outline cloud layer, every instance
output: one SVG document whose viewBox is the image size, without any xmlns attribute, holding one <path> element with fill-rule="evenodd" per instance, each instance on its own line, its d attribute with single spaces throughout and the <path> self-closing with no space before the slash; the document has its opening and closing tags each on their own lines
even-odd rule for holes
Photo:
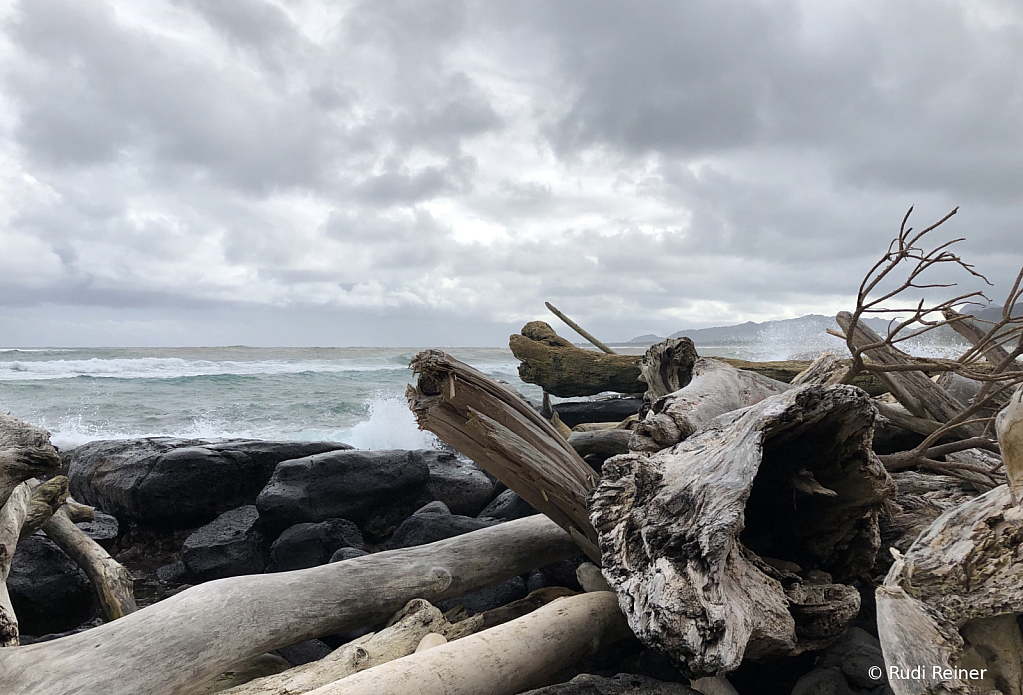
<svg viewBox="0 0 1023 695">
<path fill-rule="evenodd" d="M 919 227 L 962 205 L 940 237 L 967 236 L 960 250 L 1001 288 L 1023 261 L 1023 11 L 1011 0 L 850 1 L 768 0 L 489 2 L 314 2 L 303 0 L 93 0 L 26 0 L 0 12 L 0 328 L 1 343 L 346 344 L 497 344 L 550 301 L 608 338 L 848 308 L 860 276 L 884 248 L 911 203 Z"/>
</svg>

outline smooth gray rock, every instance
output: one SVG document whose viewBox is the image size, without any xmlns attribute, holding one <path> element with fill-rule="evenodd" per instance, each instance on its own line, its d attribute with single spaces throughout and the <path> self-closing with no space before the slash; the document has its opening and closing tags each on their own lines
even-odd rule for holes
<svg viewBox="0 0 1023 695">
<path fill-rule="evenodd" d="M 851 627 L 840 639 L 825 650 L 817 661 L 814 668 L 797 682 L 792 692 L 793 695 L 808 695 L 820 693 L 824 695 L 892 695 L 886 677 L 879 680 L 870 677 L 870 668 L 877 667 L 885 674 L 885 664 L 879 640 L 861 628 Z"/>
<path fill-rule="evenodd" d="M 421 452 L 427 463 L 429 470 L 429 478 L 427 490 L 431 500 L 444 502 L 453 514 L 468 516 L 476 516 L 488 503 L 494 495 L 494 484 L 489 476 L 472 461 L 450 452 L 426 450 Z"/>
<path fill-rule="evenodd" d="M 156 571 L 157 580 L 165 584 L 177 585 L 185 583 L 190 580 L 189 570 L 184 563 L 179 561 L 159 567 Z"/>
<path fill-rule="evenodd" d="M 463 606 L 471 615 L 485 612 L 526 597 L 527 591 L 525 582 L 519 577 L 514 577 L 499 584 L 472 592 L 461 597 L 437 602 L 437 606 L 440 610 L 445 612 L 459 605 Z"/>
<path fill-rule="evenodd" d="M 538 514 L 538 511 L 514 492 L 506 489 L 502 492 L 479 513 L 479 517 L 493 518 L 508 521 Z"/>
<path fill-rule="evenodd" d="M 34 534 L 19 542 L 13 557 L 7 586 L 15 613 L 18 618 L 21 633 L 38 636 L 73 630 L 94 615 L 96 609 L 93 589 L 87 577 L 67 555 L 54 543 L 40 534 Z"/>
<path fill-rule="evenodd" d="M 643 676 L 628 674 L 619 674 L 610 679 L 588 674 L 578 676 L 567 682 L 525 692 L 520 695 L 701 695 L 683 684 L 660 681 Z"/>
<path fill-rule="evenodd" d="M 330 654 L 332 650 L 328 645 L 321 641 L 316 639 L 301 642 L 277 649 L 275 653 L 287 660 L 293 666 L 299 666 L 319 660 Z"/>
<path fill-rule="evenodd" d="M 347 450 L 329 452 L 287 461 L 278 465 L 269 481 L 256 499 L 256 505 L 270 535 L 298 523 L 322 521 L 331 518 L 349 519 L 362 527 L 373 516 L 420 498 L 425 492 L 430 474 L 428 463 L 421 452 L 396 450 L 380 451 Z"/>
<path fill-rule="evenodd" d="M 201 582 L 232 576 L 262 573 L 265 566 L 263 555 L 263 535 L 257 511 L 254 505 L 247 505 L 224 513 L 208 524 L 196 530 L 185 541 L 181 550 L 182 560 L 195 579 Z"/>
<path fill-rule="evenodd" d="M 388 549 L 406 548 L 430 543 L 495 525 L 497 520 L 453 515 L 442 502 L 431 502 L 406 519 L 395 531 L 387 545 Z"/>
<path fill-rule="evenodd" d="M 122 521 L 129 520 L 172 528 L 190 528 L 210 522 L 221 513 L 253 502 L 280 462 L 324 452 L 350 449 L 349 445 L 332 442 L 272 442 L 253 440 L 207 440 L 158 437 L 127 440 L 89 442 L 74 449 L 68 456 L 70 491 L 77 500 L 92 505 Z"/>
<path fill-rule="evenodd" d="M 364 556 L 370 554 L 366 551 L 358 548 L 348 547 L 341 547 L 332 554 L 329 560 L 330 563 L 343 561 L 357 557 Z"/>
<path fill-rule="evenodd" d="M 302 569 L 327 564 L 335 552 L 344 547 L 362 549 L 363 537 L 355 524 L 345 519 L 329 519 L 318 523 L 302 523 L 291 527 L 284 531 L 273 544 L 270 551 L 270 559 L 267 570 L 272 572 Z"/>
</svg>

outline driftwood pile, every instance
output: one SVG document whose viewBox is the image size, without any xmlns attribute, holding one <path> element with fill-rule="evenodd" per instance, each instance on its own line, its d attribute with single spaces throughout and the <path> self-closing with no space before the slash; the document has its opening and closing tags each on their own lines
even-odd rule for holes
<svg viewBox="0 0 1023 695">
<path fill-rule="evenodd" d="M 7 416 L 0 423 L 0 693 L 198 694 L 202 693 L 511 695 L 548 684 L 573 664 L 627 639 L 656 649 L 693 685 L 650 686 L 645 676 L 634 683 L 634 692 L 737 693 L 730 679 L 752 664 L 796 663 L 805 675 L 791 693 L 814 692 L 821 678 L 802 655 L 877 635 L 884 656 L 875 673 L 846 672 L 858 692 L 1023 694 L 1023 426 L 1023 320 L 1013 316 L 1023 272 L 1010 293 L 1002 319 L 986 327 L 957 311 L 971 295 L 916 309 L 880 337 L 861 321 L 935 265 L 949 262 L 974 272 L 943 246 L 924 252 L 916 243 L 937 225 L 914 235 L 904 224 L 895 243 L 862 282 L 855 310 L 835 317 L 850 358 L 825 354 L 811 364 L 758 367 L 700 356 L 687 338 L 663 341 L 639 357 L 619 355 L 590 336 L 601 352 L 578 348 L 538 321 L 510 339 L 524 379 L 544 387 L 542 408 L 441 351 L 427 350 L 414 357 L 407 399 L 419 425 L 471 459 L 541 513 L 418 547 L 377 553 L 308 569 L 211 581 L 136 611 L 129 576 L 108 554 L 83 540 L 73 521 L 89 511 L 67 497 L 67 479 L 52 476 L 60 461 L 45 432 Z M 85 569 L 104 605 L 105 625 L 47 642 L 18 647 L 18 626 L 4 584 L 18 539 L 40 528 Z M 443 614 L 434 604 L 583 553 L 591 559 L 577 570 L 584 594 L 556 588 L 478 615 Z M 630 418 L 565 427 L 548 396 L 583 397 L 608 391 L 643 395 Z M 316 662 L 252 679 L 268 651 L 321 635 L 383 624 Z M 947 325 L 971 343 L 959 360 L 917 359 L 897 348 L 899 341 Z M 875 299 L 878 284 L 909 263 L 909 280 Z M 605 692 L 584 678 L 577 688 L 542 692 Z M 742 694 L 779 691 L 764 682 Z M 845 681 L 826 692 L 855 692 Z M 617 679 L 606 692 L 625 692 Z"/>
</svg>

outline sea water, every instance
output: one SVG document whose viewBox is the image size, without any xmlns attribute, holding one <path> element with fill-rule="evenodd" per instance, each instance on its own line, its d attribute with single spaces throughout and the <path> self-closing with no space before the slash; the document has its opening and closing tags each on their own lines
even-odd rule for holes
<svg viewBox="0 0 1023 695">
<path fill-rule="evenodd" d="M 67 449 L 91 440 L 155 436 L 341 441 L 364 449 L 429 448 L 438 443 L 431 434 L 419 430 L 404 398 L 405 389 L 414 379 L 407 365 L 420 348 L 257 348 L 239 346 L 183 348 L 0 348 L 0 410 L 50 431 L 56 446 Z M 796 336 L 764 334 L 752 344 L 699 346 L 700 354 L 758 360 L 807 359 L 826 349 L 845 355 L 842 342 L 830 336 Z M 539 402 L 541 389 L 518 379 L 517 361 L 507 348 L 444 348 L 448 353 Z M 633 347 L 627 352 L 642 353 L 645 348 Z"/>
</svg>

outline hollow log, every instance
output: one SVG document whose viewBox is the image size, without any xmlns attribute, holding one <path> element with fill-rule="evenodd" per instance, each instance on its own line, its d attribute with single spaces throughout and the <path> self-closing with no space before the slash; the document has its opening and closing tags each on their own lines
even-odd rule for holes
<svg viewBox="0 0 1023 695">
<path fill-rule="evenodd" d="M 510 348 L 515 357 L 520 360 L 519 375 L 523 381 L 539 385 L 547 392 L 560 397 L 584 396 L 609 391 L 625 393 L 639 393 L 645 390 L 646 384 L 640 381 L 639 357 L 609 354 L 579 348 L 560 336 L 546 322 L 534 321 L 523 326 L 522 333 L 510 336 Z"/>
<path fill-rule="evenodd" d="M 134 579 L 127 569 L 110 556 L 108 552 L 74 523 L 66 506 L 61 506 L 42 526 L 44 533 L 66 553 L 87 575 L 95 590 L 103 617 L 108 621 L 119 619 L 137 610 L 134 592 Z"/>
<path fill-rule="evenodd" d="M 678 445 L 652 454 L 632 453 L 607 460 L 602 479 L 590 497 L 591 518 L 600 535 L 604 575 L 616 591 L 633 632 L 645 643 L 669 653 L 691 677 L 722 675 L 735 669 L 744 658 L 762 659 L 822 648 L 840 636 L 859 609 L 859 595 L 849 583 L 869 573 L 879 546 L 878 516 L 895 492 L 894 484 L 870 447 L 876 410 L 868 396 L 854 386 L 802 386 L 720 417 Z"/>
<path fill-rule="evenodd" d="M 765 398 L 789 390 L 788 385 L 749 371 L 736 369 L 717 359 L 699 358 L 694 364 L 691 381 L 684 387 L 657 400 L 646 415 L 632 430 L 630 449 L 634 451 L 655 451 L 673 446 L 703 428 L 712 420 L 722 414 L 753 405 Z"/>
<path fill-rule="evenodd" d="M 644 394 L 644 411 L 659 399 L 688 385 L 692 378 L 694 365 L 699 356 L 691 339 L 687 338 L 667 339 L 650 347 L 640 360 L 641 379 L 648 385 Z"/>
<path fill-rule="evenodd" d="M 608 592 L 592 592 L 557 600 L 523 617 L 473 635 L 371 669 L 311 691 L 309 695 L 381 695 L 387 693 L 415 693 L 419 695 L 513 695 L 527 689 L 547 684 L 558 671 L 605 646 L 628 637 L 629 632 L 614 595 Z"/>
<path fill-rule="evenodd" d="M 435 601 L 457 597 L 579 553 L 576 545 L 565 532 L 543 516 L 535 515 L 419 547 L 377 553 L 313 568 L 289 572 L 233 577 L 204 583 L 113 622 L 71 636 L 33 645 L 0 649 L 0 692 L 58 695 L 73 692 L 113 695 L 178 695 L 249 658 L 289 644 L 384 621 L 414 597 Z"/>
<path fill-rule="evenodd" d="M 960 413 L 966 406 L 936 384 L 921 371 L 898 371 L 894 372 L 878 372 L 877 376 L 886 384 L 895 398 L 914 416 L 945 423 Z M 865 355 L 878 364 L 888 366 L 905 366 L 913 363 L 888 346 L 883 346 L 865 351 Z M 883 341 L 879 335 L 860 321 L 852 335 L 853 343 L 859 347 Z M 982 436 L 984 427 L 980 422 L 960 426 L 957 430 L 969 436 Z M 848 312 L 840 312 L 835 318 L 847 336 L 852 329 L 852 315 Z"/>
<path fill-rule="evenodd" d="M 12 606 L 6 584 L 10 572 L 11 562 L 16 549 L 31 497 L 30 486 L 27 482 L 23 482 L 12 491 L 4 504 L 0 505 L 0 648 L 13 648 L 20 644 L 18 622 Z M 0 649 L 0 654 L 7 653 L 8 649 Z"/>
<path fill-rule="evenodd" d="M 564 438 L 518 394 L 467 365 L 438 350 L 425 350 L 414 357 L 410 365 L 418 377 L 416 387 L 409 386 L 406 395 L 420 428 L 430 431 L 496 477 L 531 505 L 569 532 L 591 557 L 599 558 L 596 542 L 596 533 L 590 524 L 585 503 L 586 495 L 596 482 L 596 474 Z"/>
<path fill-rule="evenodd" d="M 37 485 L 33 488 L 26 517 L 21 530 L 20 539 L 24 539 L 39 530 L 42 526 L 66 501 L 68 494 L 68 478 L 64 476 L 56 476 L 45 482 Z"/>
<path fill-rule="evenodd" d="M 0 414 L 0 507 L 16 487 L 27 479 L 56 471 L 60 464 L 60 457 L 49 441 L 49 432 L 21 421 L 6 414 Z"/>
<path fill-rule="evenodd" d="M 1023 610 L 1023 566 L 1017 561 L 1023 551 L 1023 511 L 1011 489 L 1023 464 L 1023 449 L 1016 445 L 1023 440 L 1023 387 L 1019 388 L 998 418 L 997 427 L 1009 482 L 943 513 L 923 532 L 904 555 L 894 550 L 895 561 L 876 593 L 878 632 L 887 667 L 899 669 L 902 677 L 890 681 L 896 695 L 961 693 L 978 694 L 999 690 L 1005 695 L 1023 695 L 1023 639 L 1016 618 Z M 918 664 L 928 665 L 922 672 L 911 670 Z M 968 671 L 986 669 L 980 678 Z"/>
</svg>

